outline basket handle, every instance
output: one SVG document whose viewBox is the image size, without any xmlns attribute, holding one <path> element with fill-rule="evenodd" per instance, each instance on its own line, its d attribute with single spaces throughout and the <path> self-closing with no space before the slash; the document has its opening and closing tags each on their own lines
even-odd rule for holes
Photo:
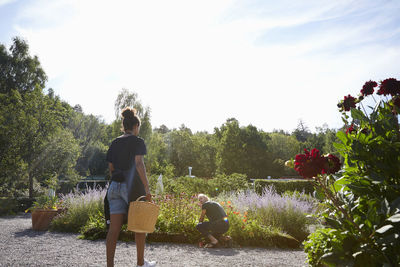
<svg viewBox="0 0 400 267">
<path fill-rule="evenodd" d="M 141 196 L 137 198 L 136 201 L 139 201 L 141 199 L 147 197 L 145 196 Z"/>
</svg>

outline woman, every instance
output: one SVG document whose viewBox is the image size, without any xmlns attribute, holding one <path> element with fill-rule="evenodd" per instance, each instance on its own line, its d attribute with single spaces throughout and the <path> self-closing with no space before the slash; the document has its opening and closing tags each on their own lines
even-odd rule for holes
<svg viewBox="0 0 400 267">
<path fill-rule="evenodd" d="M 205 246 L 209 248 L 217 247 L 219 244 L 217 238 L 229 230 L 229 223 L 225 211 L 219 203 L 210 200 L 207 196 L 203 194 L 199 194 L 198 199 L 202 207 L 202 212 L 199 220 L 199 224 L 196 226 L 197 230 L 203 234 L 203 236 L 208 237 L 211 243 Z M 204 218 L 206 215 L 208 219 L 208 222 L 204 222 Z"/>
<path fill-rule="evenodd" d="M 140 129 L 140 120 L 136 114 L 136 110 L 131 108 L 125 108 L 122 112 L 122 122 L 124 134 L 115 139 L 111 144 L 107 153 L 107 159 L 109 166 L 111 182 L 107 192 L 107 198 L 109 203 L 110 213 L 110 224 L 106 240 L 107 267 L 114 266 L 114 258 L 116 245 L 123 222 L 125 216 L 127 215 L 130 201 L 135 199 L 141 195 L 145 195 L 147 201 L 151 201 L 151 196 L 143 158 L 146 153 L 146 147 L 143 139 L 137 137 Z M 137 265 L 146 267 L 155 266 L 155 262 L 149 262 L 144 259 L 145 237 L 146 233 L 135 233 L 135 238 L 137 253 Z"/>
</svg>

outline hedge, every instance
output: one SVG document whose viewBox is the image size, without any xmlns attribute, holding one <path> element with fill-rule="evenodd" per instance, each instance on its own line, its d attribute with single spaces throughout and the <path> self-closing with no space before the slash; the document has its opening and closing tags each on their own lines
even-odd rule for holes
<svg viewBox="0 0 400 267">
<path fill-rule="evenodd" d="M 0 197 L 0 216 L 11 215 L 19 213 L 17 212 L 22 212 L 24 211 L 31 206 L 34 200 L 35 199 L 23 198 L 16 198 Z"/>
<path fill-rule="evenodd" d="M 312 193 L 314 192 L 314 188 L 313 181 L 311 180 L 298 179 L 288 180 L 273 180 L 258 179 L 254 180 L 254 187 L 257 193 L 261 194 L 263 190 L 266 186 L 273 186 L 275 189 L 277 193 L 281 194 L 285 192 L 286 191 L 294 191 L 303 192 L 307 194 Z"/>
</svg>

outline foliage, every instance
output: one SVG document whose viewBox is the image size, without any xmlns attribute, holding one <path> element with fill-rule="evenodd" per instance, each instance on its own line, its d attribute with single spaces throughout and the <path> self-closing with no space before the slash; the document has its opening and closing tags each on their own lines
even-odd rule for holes
<svg viewBox="0 0 400 267">
<path fill-rule="evenodd" d="M 313 236 L 308 243 L 309 247 L 318 246 L 318 241 L 327 244 L 323 255 L 319 252 L 309 254 L 309 261 L 316 263 L 320 262 L 332 265 L 379 266 L 398 266 L 400 262 L 400 243 L 399 239 L 400 223 L 400 136 L 398 118 L 400 107 L 398 100 L 400 96 L 400 82 L 393 78 L 381 81 L 378 95 L 391 95 L 392 98 L 381 98 L 367 115 L 362 103 L 365 97 L 371 95 L 374 101 L 373 90 L 378 84 L 372 81 L 365 83 L 359 97 L 346 96 L 338 105 L 343 112 L 343 119 L 348 128 L 346 132 L 338 132 L 337 136 L 342 143 L 334 144 L 344 159 L 344 170 L 338 175 L 319 175 L 315 177 L 319 189 L 325 196 L 328 209 L 323 214 L 325 221 L 335 231 L 330 231 L 328 235 Z M 348 116 L 345 111 L 351 111 L 351 122 Z"/>
<path fill-rule="evenodd" d="M 258 224 L 265 228 L 276 229 L 289 235 L 299 241 L 303 241 L 308 234 L 308 225 L 312 222 L 306 215 L 314 213 L 315 201 L 308 197 L 304 194 L 300 193 L 298 195 L 292 194 L 279 195 L 274 189 L 273 187 L 266 187 L 261 195 L 260 195 L 253 191 L 244 191 L 236 193 L 223 194 L 217 198 L 220 199 L 225 199 L 221 203 L 226 204 L 229 209 L 232 205 L 238 209 L 238 214 L 242 214 L 243 218 L 242 219 L 255 221 Z"/>
<path fill-rule="evenodd" d="M 136 109 L 138 115 L 141 120 L 141 126 L 140 135 L 145 141 L 149 140 L 151 135 L 152 131 L 150 120 L 150 114 L 151 112 L 149 107 L 144 107 L 138 97 L 137 93 L 131 92 L 126 89 L 122 89 L 120 93 L 119 93 L 115 102 L 114 107 L 116 117 L 116 121 L 119 128 L 115 128 L 113 132 L 113 136 L 116 137 L 120 134 L 122 125 L 121 120 L 121 111 L 126 107 L 132 107 Z"/>
<path fill-rule="evenodd" d="M 312 266 L 326 266 L 323 262 L 323 256 L 326 255 L 325 257 L 332 255 L 332 251 L 340 251 L 344 254 L 348 254 L 347 259 L 351 256 L 352 247 L 343 247 L 344 237 L 339 231 L 334 229 L 328 228 L 318 228 L 314 233 L 310 234 L 307 240 L 303 242 L 304 246 L 304 250 L 307 254 L 307 262 Z M 346 265 L 345 260 L 339 260 L 336 264 L 342 266 Z"/>
<path fill-rule="evenodd" d="M 25 212 L 32 211 L 39 209 L 43 209 L 47 210 L 51 209 L 52 210 L 57 210 L 57 209 L 59 206 L 60 205 L 58 197 L 56 196 L 41 195 L 34 201 L 32 206 L 25 211 Z"/>
<path fill-rule="evenodd" d="M 219 174 L 214 178 L 208 181 L 211 187 L 211 192 L 207 192 L 212 196 L 216 196 L 220 193 L 227 192 L 233 192 L 242 191 L 248 189 L 248 180 L 246 174 L 232 173 L 231 175 Z"/>
<path fill-rule="evenodd" d="M 96 213 L 92 212 L 85 224 L 80 229 L 80 233 L 82 234 L 78 237 L 82 239 L 94 240 L 101 239 L 105 239 L 107 235 L 107 231 L 104 216 L 104 211 L 99 211 Z"/>
<path fill-rule="evenodd" d="M 237 245 L 243 245 L 292 248 L 297 247 L 301 244 L 281 226 L 265 224 L 264 214 L 256 212 L 257 207 L 253 205 L 244 212 L 243 205 L 244 198 L 237 198 L 238 194 L 230 194 L 226 193 L 218 198 L 226 211 L 230 222 L 230 228 L 227 234 L 232 236 Z M 95 240 L 93 239 L 105 238 L 106 234 L 104 219 L 104 213 L 102 203 L 104 191 L 94 189 L 90 190 L 83 194 L 79 193 L 70 194 L 64 197 L 66 211 L 54 219 L 51 226 L 51 230 L 64 231 L 81 232 L 81 238 Z M 201 209 L 196 196 L 183 193 L 177 195 L 158 195 L 154 197 L 154 201 L 160 206 L 160 214 L 156 224 L 156 229 L 154 233 L 169 236 L 180 235 L 184 237 L 183 242 L 195 243 L 202 237 L 196 229 Z M 293 215 L 298 215 L 300 210 L 307 206 L 304 201 L 297 200 L 296 198 L 283 198 L 277 195 L 278 198 L 272 203 L 287 203 L 292 202 L 297 204 L 293 205 Z M 304 227 L 298 224 L 299 220 L 297 222 L 291 221 L 286 223 L 293 223 L 294 228 L 303 229 Z M 120 236 L 132 236 L 127 234 L 126 226 L 124 226 Z M 273 198 L 265 196 L 264 203 L 270 202 Z M 287 216 L 280 221 L 287 220 Z"/>
<path fill-rule="evenodd" d="M 314 188 L 313 181 L 307 180 L 298 180 L 300 179 L 294 180 L 271 180 L 257 179 L 255 180 L 254 181 L 254 187 L 257 193 L 261 194 L 265 188 L 272 186 L 273 186 L 278 194 L 281 194 L 287 191 L 294 191 L 303 192 L 306 194 L 311 194 L 314 192 Z"/>
<path fill-rule="evenodd" d="M 187 237 L 190 242 L 195 242 L 200 238 L 200 234 L 195 227 L 197 224 L 201 209 L 195 196 L 190 197 L 184 193 L 182 193 L 176 196 L 167 195 L 163 197 L 162 196 L 155 198 L 155 202 L 160 205 L 160 214 L 156 224 L 156 232 L 163 233 L 183 233 Z"/>
<path fill-rule="evenodd" d="M 105 188 L 100 190 L 87 188 L 86 190 L 82 192 L 70 193 L 66 195 L 61 195 L 62 207 L 65 211 L 57 217 L 53 219 L 50 229 L 53 230 L 67 232 L 79 232 L 83 226 L 85 226 L 91 217 L 98 216 L 98 212 L 104 212 L 104 206 L 103 202 L 106 192 Z"/>
<path fill-rule="evenodd" d="M 6 93 L 16 89 L 22 94 L 35 90 L 36 87 L 44 88 L 47 77 L 41 66 L 37 56 L 31 57 L 28 53 L 28 44 L 22 39 L 17 37 L 13 39 L 13 43 L 10 48 L 10 52 L 9 53 L 4 45 L 0 44 L 0 93 Z"/>
<path fill-rule="evenodd" d="M 28 46 L 25 41 L 15 37 L 9 54 L 3 45 L 0 46 L 1 69 L 0 74 L 0 99 L 2 104 L 0 108 L 0 152 L 2 156 L 0 163 L 0 169 L 1 193 L 5 195 L 12 195 L 17 197 L 25 194 L 25 190 L 29 188 L 29 197 L 33 198 L 35 183 L 42 183 L 47 179 L 55 174 L 69 178 L 69 174 L 73 174 L 73 166 L 79 153 L 75 141 L 71 139 L 69 131 L 61 131 L 66 124 L 71 110 L 68 104 L 55 97 L 51 88 L 46 96 L 43 91 L 47 79 L 37 58 L 29 55 Z"/>
<path fill-rule="evenodd" d="M 219 129 L 216 129 L 216 133 L 219 143 L 217 153 L 217 163 L 219 172 L 228 174 L 237 173 L 244 173 L 251 177 L 266 177 L 268 174 L 268 170 L 272 163 L 271 156 L 268 150 L 267 143 L 269 137 L 264 131 L 258 131 L 256 127 L 250 125 L 246 127 L 239 127 L 239 122 L 235 119 L 228 119 L 226 123 Z"/>
<path fill-rule="evenodd" d="M 167 176 L 163 176 L 162 178 L 164 190 L 164 194 L 178 195 L 181 193 L 185 193 L 191 195 L 202 193 L 207 194 L 211 196 L 215 196 L 222 192 L 227 192 L 234 191 L 243 190 L 248 188 L 248 184 L 246 175 L 234 173 L 230 175 L 218 174 L 214 179 L 208 179 L 197 177 L 181 176 L 183 177 L 170 178 Z M 150 187 L 155 189 L 158 180 L 158 176 L 154 175 L 149 178 Z"/>
</svg>

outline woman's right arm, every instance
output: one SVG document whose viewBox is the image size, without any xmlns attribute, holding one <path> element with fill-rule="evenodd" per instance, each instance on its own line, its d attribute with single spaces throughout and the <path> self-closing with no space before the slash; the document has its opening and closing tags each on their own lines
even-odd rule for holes
<svg viewBox="0 0 400 267">
<path fill-rule="evenodd" d="M 199 221 L 200 223 L 204 221 L 204 218 L 206 214 L 206 210 L 204 209 L 203 208 Z"/>
</svg>

